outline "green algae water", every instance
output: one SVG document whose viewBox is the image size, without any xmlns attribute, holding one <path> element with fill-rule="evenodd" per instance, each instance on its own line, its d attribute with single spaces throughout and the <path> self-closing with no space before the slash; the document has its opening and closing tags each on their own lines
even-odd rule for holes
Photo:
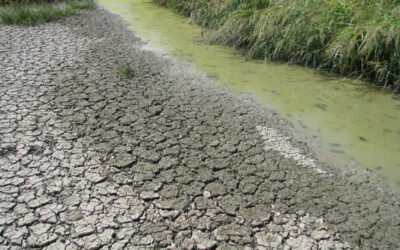
<svg viewBox="0 0 400 250">
<path fill-rule="evenodd" d="M 317 73 L 308 68 L 270 63 L 247 59 L 229 48 L 203 44 L 202 39 L 203 29 L 196 25 L 191 25 L 189 18 L 184 17 L 170 10 L 158 6 L 151 2 L 142 0 L 116 0 L 110 1 L 100 0 L 101 4 L 115 13 L 119 14 L 130 23 L 138 36 L 149 42 L 151 47 L 160 49 L 183 60 L 193 63 L 195 67 L 206 73 L 208 77 L 222 83 L 237 92 L 250 94 L 261 104 L 274 110 L 292 122 L 296 129 L 313 138 L 315 150 L 329 152 L 331 161 L 346 159 L 355 164 L 372 169 L 381 173 L 390 180 L 400 183 L 400 101 L 394 99 L 391 94 L 383 90 L 376 90 L 364 82 L 360 81 Z"/>
</svg>

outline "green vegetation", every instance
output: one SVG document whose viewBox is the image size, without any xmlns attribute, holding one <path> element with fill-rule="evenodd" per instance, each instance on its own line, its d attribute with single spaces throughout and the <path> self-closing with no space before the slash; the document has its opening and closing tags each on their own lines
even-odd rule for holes
<svg viewBox="0 0 400 250">
<path fill-rule="evenodd" d="M 36 25 L 50 21 L 55 20 L 61 17 L 71 15 L 77 13 L 80 9 L 90 8 L 94 7 L 94 0 L 73 0 L 69 1 L 65 0 L 64 1 L 50 0 L 46 1 L 42 0 L 41 1 L 27 0 L 26 1 L 20 0 L 10 0 L 2 1 L 0 0 L 1 9 L 0 10 L 0 18 L 3 23 L 10 24 L 32 25 Z"/>
<path fill-rule="evenodd" d="M 117 73 L 126 77 L 127 78 L 132 78 L 136 76 L 141 76 L 141 74 L 140 72 L 136 72 L 128 63 L 124 63 L 120 65 L 117 70 Z"/>
<path fill-rule="evenodd" d="M 381 86 L 391 87 L 400 92 L 400 0 L 251 0 L 153 0 L 159 4 L 171 7 L 190 17 L 194 22 L 215 30 L 207 37 L 210 42 L 220 43 L 242 49 L 251 57 L 267 60 L 284 61 L 297 64 L 312 66 L 317 69 L 323 68 L 344 75 L 368 79 Z"/>
</svg>

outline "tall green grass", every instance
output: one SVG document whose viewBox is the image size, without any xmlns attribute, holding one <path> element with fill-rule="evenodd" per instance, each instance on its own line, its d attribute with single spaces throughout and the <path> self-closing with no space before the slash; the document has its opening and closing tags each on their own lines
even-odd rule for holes
<svg viewBox="0 0 400 250">
<path fill-rule="evenodd" d="M 253 0 L 153 0 L 158 4 L 171 7 L 188 16 L 196 23 L 216 30 L 207 38 L 211 42 L 220 43 L 242 49 L 251 57 L 267 60 L 281 61 L 321 68 L 344 75 L 367 79 L 381 86 L 390 87 L 399 92 L 400 86 L 400 0 Z"/>
<path fill-rule="evenodd" d="M 36 25 L 50 21 L 55 20 L 61 17 L 71 15 L 77 13 L 80 9 L 90 8 L 94 7 L 94 1 L 90 0 L 77 0 L 65 1 L 49 0 L 45 1 L 41 0 L 7 0 L 3 2 L 0 1 L 0 5 L 2 5 L 0 11 L 0 20 L 4 23 L 8 24 L 29 25 Z"/>
</svg>

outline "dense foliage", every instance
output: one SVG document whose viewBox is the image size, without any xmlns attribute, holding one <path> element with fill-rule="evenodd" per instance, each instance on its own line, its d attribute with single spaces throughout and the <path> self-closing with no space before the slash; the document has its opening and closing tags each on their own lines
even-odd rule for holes
<svg viewBox="0 0 400 250">
<path fill-rule="evenodd" d="M 316 68 L 324 68 L 337 73 L 369 79 L 379 85 L 390 86 L 400 92 L 400 0 L 251 0 L 153 0 L 162 5 L 169 6 L 188 16 L 198 24 L 218 30 L 209 37 L 211 42 L 216 42 L 244 49 L 250 56 L 267 60 L 276 60 L 305 65 L 311 65 Z"/>
</svg>

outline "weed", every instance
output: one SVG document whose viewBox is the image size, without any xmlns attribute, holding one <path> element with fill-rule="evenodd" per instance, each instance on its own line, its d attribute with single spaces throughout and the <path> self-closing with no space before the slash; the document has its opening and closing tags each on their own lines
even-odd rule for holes
<svg viewBox="0 0 400 250">
<path fill-rule="evenodd" d="M 128 63 L 124 63 L 120 65 L 117 70 L 117 73 L 126 77 L 127 78 L 132 78 L 136 76 L 140 76 L 141 74 L 140 72 L 136 72 Z"/>
<path fill-rule="evenodd" d="M 77 13 L 79 10 L 87 8 L 94 8 L 94 0 L 75 0 L 73 1 L 6 1 L 1 3 L 0 18 L 2 22 L 7 24 L 30 25 L 36 25 L 55 20 L 61 17 L 71 15 Z"/>
</svg>

